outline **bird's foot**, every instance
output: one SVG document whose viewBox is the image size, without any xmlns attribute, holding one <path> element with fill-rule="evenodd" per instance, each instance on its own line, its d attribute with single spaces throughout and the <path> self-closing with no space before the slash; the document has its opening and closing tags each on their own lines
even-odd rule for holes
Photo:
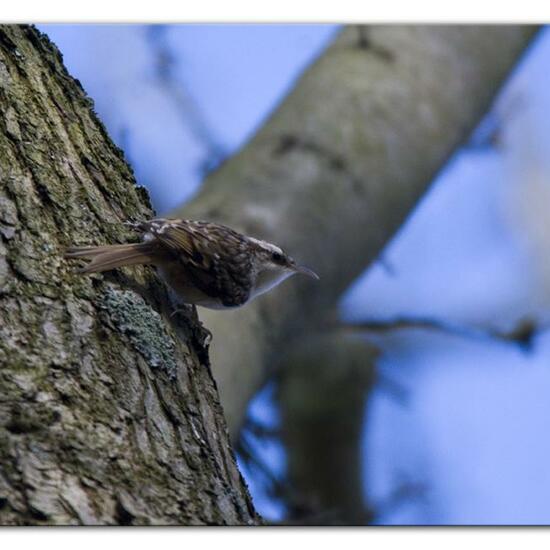
<svg viewBox="0 0 550 550">
<path fill-rule="evenodd" d="M 212 341 L 213 337 L 213 335 L 211 331 L 203 325 L 201 324 L 203 326 L 201 326 L 204 337 L 202 344 L 204 347 L 208 347 Z"/>
<path fill-rule="evenodd" d="M 185 304 L 182 304 L 174 309 L 171 313 L 170 316 L 172 318 L 179 314 L 181 314 L 187 317 L 191 314 L 192 314 L 192 310 L 193 306 Z"/>
</svg>

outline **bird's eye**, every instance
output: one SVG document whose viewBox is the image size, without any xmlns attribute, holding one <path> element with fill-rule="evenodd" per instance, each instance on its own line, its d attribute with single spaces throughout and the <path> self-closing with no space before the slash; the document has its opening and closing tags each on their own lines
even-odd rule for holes
<svg viewBox="0 0 550 550">
<path fill-rule="evenodd" d="M 277 252 L 273 252 L 272 255 L 272 260 L 277 263 L 282 263 L 284 258 L 282 254 Z"/>
</svg>

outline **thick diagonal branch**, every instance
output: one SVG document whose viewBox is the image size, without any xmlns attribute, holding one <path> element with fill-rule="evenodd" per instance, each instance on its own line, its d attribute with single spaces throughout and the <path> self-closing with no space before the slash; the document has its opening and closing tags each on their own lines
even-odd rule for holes
<svg viewBox="0 0 550 550">
<path fill-rule="evenodd" d="M 293 91 L 248 145 L 208 178 L 200 194 L 176 214 L 219 221 L 284 246 L 294 256 L 320 273 L 322 282 L 292 280 L 242 311 L 200 314 L 214 335 L 212 359 L 222 401 L 233 436 L 238 433 L 249 399 L 265 379 L 293 339 L 299 339 L 333 308 L 340 294 L 380 252 L 402 224 L 439 169 L 485 114 L 500 86 L 537 29 L 524 26 L 386 26 L 360 29 L 351 26 L 343 31 L 323 56 L 305 73 Z"/>
</svg>

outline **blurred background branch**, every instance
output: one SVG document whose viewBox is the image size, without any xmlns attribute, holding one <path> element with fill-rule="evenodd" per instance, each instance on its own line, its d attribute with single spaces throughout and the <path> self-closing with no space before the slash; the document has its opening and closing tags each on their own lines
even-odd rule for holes
<svg viewBox="0 0 550 550">
<path fill-rule="evenodd" d="M 361 334 L 381 334 L 398 330 L 435 330 L 467 338 L 478 339 L 492 339 L 506 343 L 516 345 L 525 352 L 531 352 L 535 337 L 543 331 L 549 329 L 548 325 L 541 324 L 530 318 L 521 319 L 511 330 L 498 330 L 487 327 L 478 327 L 459 324 L 433 318 L 409 316 L 404 316 L 397 318 L 385 320 L 379 319 L 369 319 L 346 325 L 341 325 L 341 329 L 348 332 L 357 332 Z"/>
<path fill-rule="evenodd" d="M 147 30 L 148 37 L 153 51 L 155 62 L 155 73 L 161 86 L 168 94 L 173 101 L 183 125 L 191 129 L 193 135 L 204 148 L 204 157 L 200 162 L 198 168 L 201 179 L 221 163 L 222 159 L 228 154 L 225 148 L 219 141 L 214 131 L 210 126 L 201 110 L 199 103 L 193 99 L 184 84 L 178 77 L 180 73 L 177 69 L 178 61 L 168 40 L 169 25 L 150 25 Z"/>
<path fill-rule="evenodd" d="M 270 374 L 275 372 L 282 352 L 299 340 L 333 310 L 342 292 L 378 254 L 405 219 L 445 160 L 468 136 L 488 108 L 494 95 L 537 29 L 530 27 L 449 27 L 394 26 L 367 28 L 359 35 L 356 26 L 345 29 L 317 62 L 306 71 L 290 95 L 246 147 L 207 178 L 199 194 L 173 215 L 216 220 L 283 246 L 301 261 L 313 266 L 321 275 L 320 285 L 297 280 L 286 284 L 276 294 L 262 298 L 241 311 L 219 313 L 206 311 L 200 316 L 215 335 L 211 348 L 213 367 L 233 439 L 238 436 L 248 402 Z"/>
<path fill-rule="evenodd" d="M 287 452 L 287 478 L 294 498 L 286 501 L 287 509 L 286 519 L 304 524 L 331 524 L 364 525 L 372 520 L 372 512 L 365 503 L 363 495 L 364 485 L 361 446 L 365 404 L 375 380 L 375 366 L 376 350 L 366 342 L 348 335 L 324 333 L 308 337 L 286 355 L 279 376 L 278 394 L 281 413 L 282 438 Z"/>
</svg>

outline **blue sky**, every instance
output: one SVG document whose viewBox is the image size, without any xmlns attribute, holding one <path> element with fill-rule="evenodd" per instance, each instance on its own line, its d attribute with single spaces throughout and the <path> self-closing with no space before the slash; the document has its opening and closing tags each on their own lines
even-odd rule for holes
<svg viewBox="0 0 550 550">
<path fill-rule="evenodd" d="M 427 330 L 397 331 L 376 340 L 382 351 L 379 370 L 407 390 L 407 402 L 399 402 L 380 385 L 369 399 L 365 413 L 364 456 L 366 498 L 382 507 L 381 523 L 550 523 L 550 442 L 545 428 L 550 422 L 550 335 L 541 332 L 530 355 L 512 345 L 489 339 L 469 339 Z M 376 263 L 358 279 L 341 300 L 341 317 L 353 322 L 367 317 L 389 319 L 399 315 L 422 316 L 481 329 L 510 329 L 525 315 L 546 323 L 550 304 L 550 179 L 550 87 L 549 83 L 550 35 L 544 30 L 501 93 L 485 122 L 498 128 L 497 146 L 479 145 L 482 130 L 449 161 L 415 211 L 383 253 L 390 270 Z M 159 214 L 183 202 L 199 189 L 203 174 L 225 156 L 237 151 L 279 103 L 304 68 L 321 52 L 338 30 L 336 26 L 294 25 L 187 25 L 162 27 L 124 26 L 41 25 L 61 50 L 70 72 L 82 81 L 113 138 L 125 151 L 139 181 L 148 187 Z M 400 485 L 409 483 L 424 488 L 415 495 L 389 507 L 383 507 Z M 252 485 L 259 510 L 275 518 L 282 510 Z M 280 468 L 284 467 L 284 452 L 270 446 L 263 453 Z M 270 414 L 268 391 L 252 405 L 257 415 Z"/>
</svg>

